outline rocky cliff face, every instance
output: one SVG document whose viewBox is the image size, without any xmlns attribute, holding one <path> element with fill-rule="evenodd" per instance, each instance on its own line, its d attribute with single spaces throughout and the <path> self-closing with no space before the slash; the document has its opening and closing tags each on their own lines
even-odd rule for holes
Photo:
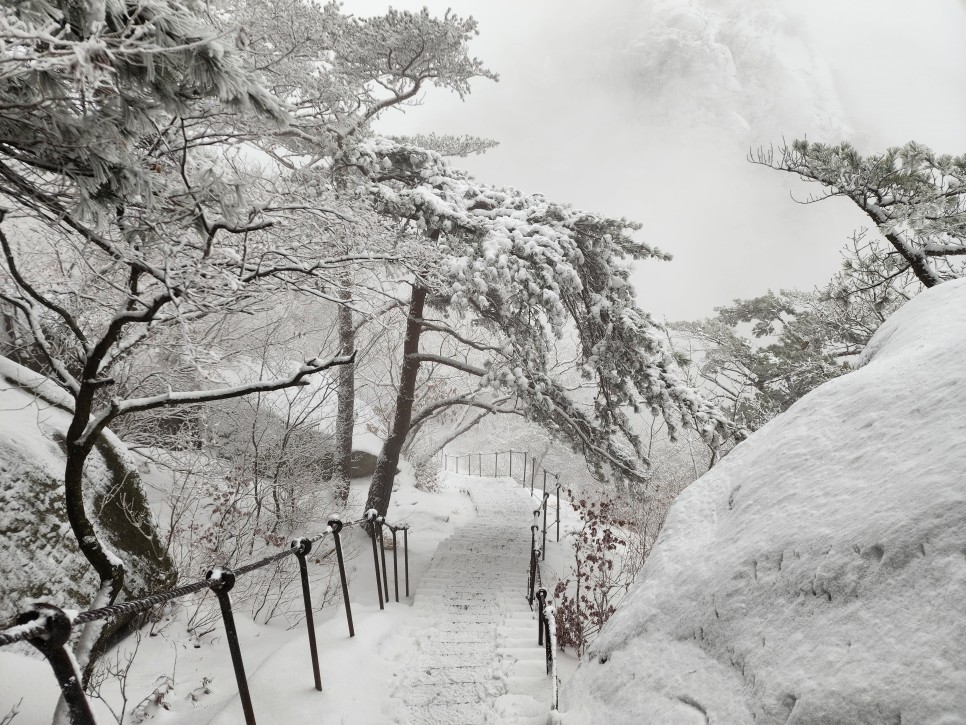
<svg viewBox="0 0 966 725">
<path fill-rule="evenodd" d="M 30 601 L 45 600 L 64 608 L 86 609 L 97 588 L 97 579 L 79 551 L 66 519 L 63 503 L 64 452 L 61 444 L 69 419 L 62 396 L 38 375 L 5 359 L 0 359 L 0 622 L 8 622 Z M 167 588 L 177 580 L 173 565 L 165 553 L 141 486 L 140 476 L 128 459 L 124 445 L 112 434 L 103 435 L 86 467 L 88 508 L 108 546 L 126 563 L 125 597 L 130 599 Z"/>
<path fill-rule="evenodd" d="M 929 290 L 909 303 L 880 329 L 854 372 L 823 385 L 751 437 L 679 497 L 635 588 L 598 638 L 563 695 L 564 722 L 730 723 L 966 723 L 966 362 L 966 279 Z"/>
</svg>

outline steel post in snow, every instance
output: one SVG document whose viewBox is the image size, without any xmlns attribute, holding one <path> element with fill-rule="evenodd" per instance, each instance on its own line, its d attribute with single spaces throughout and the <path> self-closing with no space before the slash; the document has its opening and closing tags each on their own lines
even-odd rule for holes
<svg viewBox="0 0 966 725">
<path fill-rule="evenodd" d="M 398 569 L 398 558 L 397 553 L 398 551 L 396 527 L 391 527 L 393 543 L 393 558 L 394 580 L 394 587 L 395 601 L 399 603 L 399 592 Z"/>
<path fill-rule="evenodd" d="M 347 619 L 349 634 L 350 637 L 354 637 L 354 630 L 346 575 L 340 534 L 343 524 L 340 519 L 334 518 L 327 521 L 328 525 L 332 532 L 333 536 L 339 569 L 344 603 Z"/>
<path fill-rule="evenodd" d="M 545 588 L 541 587 L 536 594 L 539 609 L 538 614 L 538 646 L 542 646 L 544 643 L 545 617 L 545 611 L 547 592 Z"/>
<path fill-rule="evenodd" d="M 207 573 L 206 579 L 213 580 L 212 588 L 218 599 L 224 621 L 225 631 L 233 666 L 246 725 L 255 725 L 255 720 L 250 692 L 248 686 L 236 628 L 232 612 L 229 593 L 235 583 L 235 574 L 229 569 L 215 567 Z"/>
<path fill-rule="evenodd" d="M 381 555 L 381 561 L 383 588 L 386 602 L 388 602 L 388 584 L 385 551 L 385 545 L 383 533 L 383 524 L 385 520 L 383 516 L 377 519 L 378 532 Z"/>
<path fill-rule="evenodd" d="M 408 545 L 408 524 L 403 528 L 404 536 L 404 554 L 405 576 L 405 591 L 407 599 L 410 595 L 409 584 L 409 568 Z"/>
<path fill-rule="evenodd" d="M 44 603 L 34 603 L 30 609 L 18 616 L 17 625 L 25 625 L 38 620 L 45 620 L 46 632 L 27 641 L 41 652 L 50 665 L 65 701 L 71 725 L 95 725 L 95 720 L 85 695 L 81 680 L 81 673 L 75 668 L 75 661 L 66 648 L 72 629 L 71 619 L 60 608 Z"/>
<path fill-rule="evenodd" d="M 547 507 L 549 496 L 549 494 L 544 490 L 543 499 L 543 525 L 542 554 L 541 559 L 545 561 L 546 547 L 547 519 Z"/>
<path fill-rule="evenodd" d="M 560 489 L 559 474 L 557 475 L 556 492 L 556 540 L 559 544 L 560 538 Z"/>
<path fill-rule="evenodd" d="M 377 526 L 374 520 L 370 518 L 371 527 L 370 532 L 371 536 L 374 561 L 374 567 L 377 586 L 377 590 L 380 609 L 384 609 L 384 605 L 382 585 L 382 581 L 380 575 L 378 546 L 376 541 L 377 531 Z"/>
<path fill-rule="evenodd" d="M 316 691 L 322 691 L 317 645 L 311 599 L 311 595 L 306 560 L 306 556 L 311 550 L 311 542 L 307 537 L 297 541 L 293 541 L 291 547 L 296 550 L 295 555 L 298 561 L 302 586 L 310 653 L 314 677 Z"/>
</svg>

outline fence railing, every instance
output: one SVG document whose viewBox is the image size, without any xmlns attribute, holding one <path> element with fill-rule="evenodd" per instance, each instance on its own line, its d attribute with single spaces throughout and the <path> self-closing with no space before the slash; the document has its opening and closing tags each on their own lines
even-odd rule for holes
<svg viewBox="0 0 966 725">
<path fill-rule="evenodd" d="M 208 571 L 205 579 L 135 600 L 115 604 L 71 615 L 52 604 L 36 603 L 17 617 L 17 626 L 0 631 L 0 646 L 26 641 L 40 651 L 50 665 L 63 695 L 71 725 L 97 725 L 85 693 L 81 675 L 67 645 L 74 627 L 119 616 L 140 614 L 154 607 L 206 589 L 213 590 L 218 600 L 246 725 L 255 725 L 255 717 L 229 594 L 239 577 L 291 556 L 296 556 L 300 573 L 310 654 L 316 690 L 322 691 L 322 686 L 306 557 L 313 545 L 328 536 L 332 536 L 338 564 L 349 637 L 355 636 L 340 533 L 346 525 L 368 524 L 373 548 L 380 609 L 384 608 L 383 590 L 388 602 L 388 586 L 383 531 L 386 527 L 392 534 L 395 601 L 399 602 L 399 585 L 397 532 L 402 531 L 405 562 L 405 593 L 409 596 L 408 524 L 396 526 L 388 523 L 372 509 L 362 519 L 345 524 L 338 516 L 330 517 L 322 534 L 293 541 L 288 549 L 234 569 L 217 566 Z"/>
<path fill-rule="evenodd" d="M 556 542 L 560 541 L 560 474 L 543 469 L 527 451 L 508 450 L 500 452 L 454 455 L 442 454 L 443 470 L 470 475 L 499 477 L 506 476 L 514 478 L 525 488 L 529 485 L 531 496 L 539 495 L 540 503 L 533 513 L 531 529 L 530 562 L 526 597 L 531 608 L 537 603 L 538 621 L 538 645 L 545 648 L 547 674 L 551 679 L 551 711 L 556 712 L 558 708 L 557 646 L 555 609 L 543 584 L 540 562 L 545 560 L 548 523 L 548 503 L 553 495 L 555 507 Z M 492 457 L 492 467 L 487 465 Z M 536 489 L 537 480 L 541 488 Z"/>
<path fill-rule="evenodd" d="M 554 499 L 554 520 L 552 524 L 556 529 L 556 541 L 560 542 L 560 512 L 561 474 L 544 469 L 528 451 L 507 450 L 498 452 L 452 455 L 445 453 L 441 455 L 443 470 L 470 475 L 499 477 L 504 476 L 515 478 L 524 488 L 529 486 L 531 495 L 536 495 L 536 490 L 540 491 L 544 501 L 544 519 L 542 529 L 542 549 L 544 559 L 547 530 L 546 512 L 548 499 Z"/>
<path fill-rule="evenodd" d="M 0 631 L 0 646 L 26 641 L 40 651 L 50 665 L 63 695 L 71 725 L 96 725 L 75 661 L 67 646 L 74 627 L 123 615 L 136 615 L 160 605 L 206 589 L 212 590 L 218 599 L 246 725 L 254 725 L 256 721 L 229 594 L 239 577 L 291 556 L 298 560 L 310 654 L 316 691 L 322 691 L 322 686 L 306 557 L 314 545 L 328 536 L 332 537 L 338 565 L 349 636 L 355 635 L 340 533 L 345 526 L 367 524 L 372 545 L 374 568 L 380 610 L 389 600 L 389 589 L 385 531 L 389 530 L 392 540 L 392 563 L 395 602 L 399 602 L 398 533 L 403 534 L 405 596 L 410 597 L 408 540 L 409 524 L 393 525 L 372 508 L 362 519 L 347 524 L 335 516 L 329 518 L 327 528 L 321 534 L 292 541 L 289 549 L 236 568 L 213 566 L 203 580 L 135 600 L 115 604 L 71 615 L 53 604 L 37 603 L 19 615 L 15 627 Z M 530 566 L 526 596 L 531 607 L 538 603 L 538 645 L 545 647 L 547 672 L 552 682 L 551 709 L 556 712 L 558 705 L 555 611 L 542 581 L 540 562 L 545 559 L 548 522 L 548 503 L 554 493 L 556 538 L 560 538 L 560 475 L 543 469 L 529 453 L 511 450 L 502 452 L 442 456 L 443 469 L 460 472 L 462 459 L 466 459 L 466 473 L 472 474 L 472 462 L 476 459 L 476 475 L 487 475 L 483 465 L 493 455 L 493 476 L 507 475 L 514 478 L 536 495 L 536 481 L 540 486 L 540 504 L 534 511 L 534 522 L 531 526 Z"/>
<path fill-rule="evenodd" d="M 540 563 L 545 557 L 546 513 L 549 494 L 545 493 L 539 507 L 533 511 L 534 521 L 531 527 L 531 543 L 527 598 L 532 610 L 535 599 L 537 601 L 538 623 L 538 645 L 545 647 L 545 654 L 547 675 L 551 677 L 551 711 L 556 712 L 558 708 L 558 694 L 556 630 L 555 610 L 551 602 L 548 602 L 548 592 L 543 584 Z M 542 513 L 543 521 L 543 547 L 537 545 L 538 533 L 541 529 L 540 522 Z"/>
</svg>

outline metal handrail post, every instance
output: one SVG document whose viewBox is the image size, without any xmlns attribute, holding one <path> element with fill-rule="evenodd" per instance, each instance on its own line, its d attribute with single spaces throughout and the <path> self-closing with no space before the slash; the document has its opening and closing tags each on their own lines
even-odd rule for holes
<svg viewBox="0 0 966 725">
<path fill-rule="evenodd" d="M 311 550 L 311 542 L 307 537 L 297 541 L 293 541 L 291 545 L 296 551 L 295 555 L 298 561 L 303 593 L 303 600 L 306 616 L 306 621 L 311 659 L 316 690 L 322 692 L 322 686 L 319 667 L 318 654 L 311 599 L 311 594 L 306 561 L 306 556 Z"/>
<path fill-rule="evenodd" d="M 236 628 L 231 606 L 229 593 L 235 583 L 235 574 L 229 569 L 217 567 L 207 572 L 206 579 L 213 581 L 211 587 L 218 599 L 224 621 L 225 631 L 233 666 L 246 725 L 255 725 L 255 719 Z"/>
<path fill-rule="evenodd" d="M 398 569 L 398 558 L 397 553 L 398 551 L 396 527 L 391 527 L 393 543 L 393 560 L 395 601 L 399 603 L 399 592 Z"/>
<path fill-rule="evenodd" d="M 383 525 L 385 521 L 384 517 L 380 516 L 377 520 L 379 542 L 379 546 L 381 554 L 381 565 L 383 585 L 383 590 L 385 594 L 385 599 L 387 603 L 389 594 L 387 573 L 385 551 L 385 545 L 383 529 Z"/>
<path fill-rule="evenodd" d="M 367 514 L 370 524 L 370 531 L 374 561 L 374 565 L 380 610 L 384 609 L 382 583 L 379 570 L 379 561 L 378 546 L 376 540 L 377 532 L 377 528 L 375 511 L 373 509 L 371 516 Z"/>
<path fill-rule="evenodd" d="M 538 646 L 544 646 L 545 615 L 544 609 L 546 605 L 547 590 L 542 587 L 537 591 L 536 595 L 538 602 Z"/>
<path fill-rule="evenodd" d="M 353 623 L 343 555 L 340 532 L 343 527 L 343 522 L 339 519 L 334 517 L 329 519 L 328 524 L 333 536 L 339 569 L 344 603 L 346 612 L 348 628 L 350 637 L 354 637 L 354 628 Z"/>
<path fill-rule="evenodd" d="M 404 555 L 405 577 L 405 591 L 407 599 L 410 595 L 409 580 L 409 568 L 408 545 L 408 533 L 409 527 L 408 524 L 403 527 L 404 539 Z"/>
<path fill-rule="evenodd" d="M 51 667 L 67 706 L 70 725 L 96 725 L 92 711 L 83 689 L 81 673 L 76 669 L 76 662 L 66 648 L 72 629 L 71 620 L 64 611 L 53 605 L 42 603 L 34 603 L 29 610 L 19 615 L 17 619 L 17 625 L 25 625 L 38 620 L 44 620 L 47 631 L 26 641 L 40 651 Z"/>
<path fill-rule="evenodd" d="M 559 474 L 557 475 L 556 494 L 556 540 L 559 544 L 560 538 L 560 489 Z"/>
<path fill-rule="evenodd" d="M 551 712 L 557 712 L 559 705 L 559 683 L 557 673 L 557 658 L 556 654 L 557 646 L 556 617 L 555 609 L 552 605 L 548 605 L 545 609 L 545 617 L 547 633 L 548 674 L 550 675 L 552 688 L 551 699 Z"/>
<path fill-rule="evenodd" d="M 536 570 L 536 532 L 539 527 L 537 524 L 532 524 L 531 529 L 530 564 L 528 581 L 527 598 L 530 605 L 532 607 L 535 594 Z"/>
<path fill-rule="evenodd" d="M 543 507 L 543 523 L 542 532 L 543 536 L 542 543 L 542 560 L 545 560 L 546 552 L 547 515 L 547 506 L 549 495 L 546 491 L 544 491 L 542 509 Z"/>
</svg>

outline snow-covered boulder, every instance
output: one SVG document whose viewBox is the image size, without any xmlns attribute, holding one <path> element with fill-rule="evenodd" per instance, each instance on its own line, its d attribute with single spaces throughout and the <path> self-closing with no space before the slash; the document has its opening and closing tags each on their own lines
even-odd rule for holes
<svg viewBox="0 0 966 725">
<path fill-rule="evenodd" d="M 79 550 L 68 523 L 63 500 L 65 456 L 62 445 L 70 417 L 65 409 L 71 403 L 65 394 L 41 376 L 5 358 L 0 358 L 0 627 L 8 624 L 27 602 L 44 600 L 65 608 L 85 609 L 99 586 L 95 574 Z M 128 459 L 125 447 L 113 434 L 106 432 L 98 441 L 85 469 L 87 508 L 104 541 L 126 564 L 124 595 L 132 598 L 165 589 L 176 581 L 176 571 L 157 534 L 137 470 Z M 115 622 L 104 631 L 106 637 L 123 622 Z"/>
<path fill-rule="evenodd" d="M 853 372 L 821 386 L 739 446 L 717 466 L 680 495 L 634 589 L 600 635 L 561 696 L 565 723 L 837 723 L 966 724 L 966 279 L 938 286 L 916 297 L 881 327 Z"/>
</svg>

